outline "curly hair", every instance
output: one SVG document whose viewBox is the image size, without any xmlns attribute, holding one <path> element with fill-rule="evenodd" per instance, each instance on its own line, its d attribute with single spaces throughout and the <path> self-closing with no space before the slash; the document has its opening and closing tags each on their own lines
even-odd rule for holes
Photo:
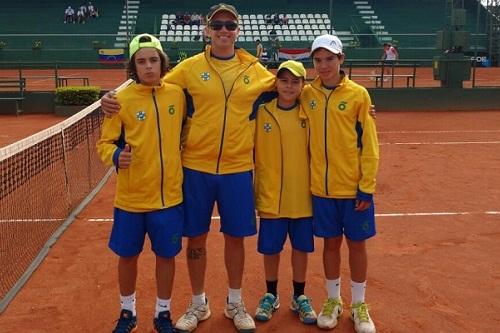
<svg viewBox="0 0 500 333">
<path fill-rule="evenodd" d="M 140 83 L 140 79 L 138 78 L 137 71 L 135 64 L 135 54 L 134 54 L 129 61 L 126 66 L 127 73 L 128 77 L 132 79 L 138 83 Z M 167 55 L 163 52 L 159 50 L 157 50 L 159 56 L 161 61 L 161 72 L 160 77 L 164 78 L 164 75 L 168 72 L 169 68 L 169 59 Z M 151 42 L 151 40 L 148 36 L 144 36 L 140 38 L 139 42 Z"/>
</svg>

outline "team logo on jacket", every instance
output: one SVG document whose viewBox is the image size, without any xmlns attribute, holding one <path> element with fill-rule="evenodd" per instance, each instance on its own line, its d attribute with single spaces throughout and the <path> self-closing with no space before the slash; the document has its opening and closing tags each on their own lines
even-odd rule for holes
<svg viewBox="0 0 500 333">
<path fill-rule="evenodd" d="M 340 111 L 344 111 L 345 110 L 347 106 L 347 102 L 345 101 L 341 101 L 338 106 L 338 108 Z"/>
<path fill-rule="evenodd" d="M 136 114 L 136 119 L 140 121 L 144 121 L 146 118 L 146 112 L 144 111 L 138 111 Z"/>
<path fill-rule="evenodd" d="M 250 83 L 250 79 L 248 75 L 244 75 L 243 78 L 243 82 L 248 85 Z"/>
<path fill-rule="evenodd" d="M 168 111 L 170 115 L 174 115 L 175 111 L 175 109 L 174 105 L 169 105 L 168 107 Z"/>
<path fill-rule="evenodd" d="M 315 100 L 311 100 L 309 103 L 309 105 L 311 109 L 315 109 L 317 105 L 317 102 Z"/>
<path fill-rule="evenodd" d="M 266 122 L 267 123 L 264 123 L 263 127 L 265 132 L 268 133 L 272 130 L 272 125 L 270 123 Z"/>
<path fill-rule="evenodd" d="M 203 72 L 201 75 L 201 79 L 204 81 L 206 81 L 210 80 L 210 73 L 208 72 Z"/>
</svg>

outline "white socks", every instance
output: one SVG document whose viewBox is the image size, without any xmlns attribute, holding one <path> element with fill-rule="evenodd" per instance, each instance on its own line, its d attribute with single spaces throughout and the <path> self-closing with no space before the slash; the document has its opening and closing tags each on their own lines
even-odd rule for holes
<svg viewBox="0 0 500 333">
<path fill-rule="evenodd" d="M 359 283 L 355 282 L 351 280 L 351 289 L 352 303 L 357 303 L 361 302 L 364 303 L 365 299 L 366 281 Z M 340 278 L 333 280 L 326 279 L 326 286 L 328 294 L 328 298 L 340 298 Z"/>
<path fill-rule="evenodd" d="M 206 303 L 206 294 L 203 292 L 202 294 L 196 295 L 192 295 L 192 304 L 197 305 L 207 304 Z"/>
<path fill-rule="evenodd" d="M 123 309 L 131 311 L 133 316 L 136 316 L 136 294 L 134 291 L 134 293 L 128 296 L 124 296 L 120 295 L 121 309 Z"/>
<path fill-rule="evenodd" d="M 228 303 L 239 303 L 242 301 L 241 294 L 241 288 L 239 289 L 234 289 L 228 288 Z"/>
<path fill-rule="evenodd" d="M 326 286 L 328 294 L 328 298 L 340 298 L 340 282 L 341 278 L 339 276 L 339 278 L 332 280 L 326 279 Z"/>
<path fill-rule="evenodd" d="M 355 282 L 351 280 L 351 286 L 352 304 L 361 302 L 362 303 L 366 302 L 365 301 L 366 281 L 359 283 Z"/>
<path fill-rule="evenodd" d="M 162 312 L 166 311 L 170 311 L 171 299 L 161 299 L 157 297 L 155 311 L 155 318 L 158 318 L 159 313 Z"/>
</svg>

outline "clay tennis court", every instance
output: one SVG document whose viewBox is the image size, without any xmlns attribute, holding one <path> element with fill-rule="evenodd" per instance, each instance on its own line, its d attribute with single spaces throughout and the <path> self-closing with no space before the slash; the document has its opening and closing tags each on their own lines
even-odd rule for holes
<svg viewBox="0 0 500 333">
<path fill-rule="evenodd" d="M 59 69 L 57 75 L 76 79 L 69 84 L 74 85 L 82 84 L 81 80 L 75 78 L 88 77 L 90 85 L 98 85 L 104 90 L 109 90 L 113 89 L 126 80 L 125 69 L 114 68 L 116 69 Z M 31 91 L 50 91 L 55 89 L 55 78 L 54 69 L 23 69 L 21 72 L 22 76 L 26 78 L 26 90 Z M 480 68 L 476 68 L 475 85 L 479 87 L 484 86 L 500 86 L 500 68 L 496 67 L 492 68 Z M 440 82 L 433 79 L 433 70 L 429 67 L 417 67 L 415 75 L 415 87 L 440 87 Z M 371 75 L 380 72 L 380 68 L 364 67 L 366 68 L 352 68 L 352 74 L 361 75 L 354 78 L 354 80 L 366 87 L 371 88 L 375 87 L 375 80 Z M 410 67 L 400 67 L 394 69 L 394 83 L 386 77 L 386 81 L 382 85 L 387 88 L 392 87 L 407 87 L 406 77 L 398 77 L 398 75 L 412 74 L 413 69 Z M 15 78 L 19 77 L 19 70 L 12 70 L 0 69 L 0 77 L 9 78 Z M 464 88 L 470 88 L 472 85 L 472 79 L 463 83 Z M 308 69 L 308 77 L 312 79 L 315 75 L 314 69 Z"/>
<path fill-rule="evenodd" d="M 378 332 L 496 332 L 500 324 L 500 255 L 500 179 L 498 175 L 500 162 L 500 111 L 466 112 L 379 112 L 377 118 L 381 158 L 376 197 L 378 235 L 368 242 L 369 262 L 367 298 Z M 117 258 L 106 246 L 112 222 L 112 205 L 115 181 L 113 175 L 106 185 L 57 242 L 41 265 L 0 317 L 0 332 L 111 332 L 119 312 L 119 304 L 116 267 Z M 198 327 L 197 333 L 220 332 L 236 332 L 233 325 L 223 314 L 227 286 L 223 258 L 223 242 L 216 215 L 208 241 L 208 261 L 206 291 L 210 301 L 212 317 Z M 290 248 L 283 252 L 278 289 L 282 300 L 282 307 L 267 324 L 257 323 L 257 332 L 323 332 L 315 326 L 305 327 L 288 308 L 291 288 Z M 154 259 L 147 243 L 139 264 L 139 274 L 137 290 L 138 332 L 151 332 L 155 298 Z M 252 314 L 265 288 L 262 258 L 256 251 L 256 236 L 246 240 L 247 255 L 243 287 L 243 295 L 248 309 Z M 62 119 L 47 115 L 22 115 L 18 117 L 1 116 L 2 146 Z M 322 271 L 322 241 L 316 240 L 316 251 L 310 258 L 306 290 L 318 312 L 326 295 Z M 172 310 L 174 320 L 180 316 L 190 300 L 190 289 L 185 256 L 183 252 L 178 258 Z M 344 246 L 342 256 L 342 293 L 346 304 L 350 299 L 347 252 Z M 353 327 L 346 311 L 334 332 L 353 332 Z"/>
</svg>

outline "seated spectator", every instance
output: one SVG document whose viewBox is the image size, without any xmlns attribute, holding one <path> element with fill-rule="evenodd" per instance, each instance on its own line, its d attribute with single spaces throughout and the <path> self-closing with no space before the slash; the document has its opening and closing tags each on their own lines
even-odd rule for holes
<svg viewBox="0 0 500 333">
<path fill-rule="evenodd" d="M 83 10 L 81 9 L 79 9 L 77 13 L 77 22 L 80 24 L 85 24 L 85 15 Z"/>
<path fill-rule="evenodd" d="M 191 16 L 188 12 L 185 12 L 184 17 L 183 15 L 183 20 L 181 24 L 185 25 L 189 25 L 190 24 Z"/>
<path fill-rule="evenodd" d="M 65 9 L 65 14 L 64 23 L 72 23 L 74 22 L 73 18 L 74 14 L 74 11 L 71 6 L 68 6 L 66 10 Z"/>
<path fill-rule="evenodd" d="M 183 22 L 183 15 L 179 12 L 177 12 L 176 15 L 175 21 L 173 21 L 173 24 L 176 25 L 183 24 L 180 22 Z"/>
<path fill-rule="evenodd" d="M 92 3 L 89 0 L 87 7 L 88 12 L 88 16 L 91 17 L 96 18 L 98 15 L 96 10 Z"/>
<path fill-rule="evenodd" d="M 284 25 L 288 25 L 289 18 L 288 18 L 286 13 L 284 14 L 283 15 L 281 19 L 282 24 Z"/>
<path fill-rule="evenodd" d="M 274 14 L 273 19 L 273 23 L 276 25 L 281 24 L 281 21 L 278 14 Z"/>
<path fill-rule="evenodd" d="M 81 11 L 84 18 L 87 18 L 88 17 L 88 13 L 87 6 L 84 4 L 82 4 L 79 9 L 79 11 Z"/>
<path fill-rule="evenodd" d="M 273 20 L 272 21 L 271 13 L 270 15 L 269 13 L 265 15 L 265 20 L 266 24 L 272 24 Z"/>
</svg>

